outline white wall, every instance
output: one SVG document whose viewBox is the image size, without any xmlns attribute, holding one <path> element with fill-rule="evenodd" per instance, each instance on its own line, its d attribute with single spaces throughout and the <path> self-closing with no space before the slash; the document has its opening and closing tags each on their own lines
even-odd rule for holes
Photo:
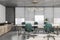
<svg viewBox="0 0 60 40">
<path fill-rule="evenodd" d="M 0 23 L 6 22 L 5 21 L 5 6 L 4 6 L 0 4 Z"/>
</svg>

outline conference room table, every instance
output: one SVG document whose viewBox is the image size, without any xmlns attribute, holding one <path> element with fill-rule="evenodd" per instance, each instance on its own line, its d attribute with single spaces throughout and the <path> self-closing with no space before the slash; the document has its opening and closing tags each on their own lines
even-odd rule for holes
<svg viewBox="0 0 60 40">
<path fill-rule="evenodd" d="M 38 39 L 38 40 L 44 40 L 44 39 L 47 40 L 47 36 L 48 34 L 31 34 L 31 35 L 38 35 L 35 38 L 30 37 L 29 39 L 26 39 L 26 40 L 37 40 Z M 57 24 L 54 24 L 52 25 L 55 29 L 58 29 L 56 30 L 56 34 L 49 34 L 55 37 L 55 40 L 60 40 L 59 28 L 60 28 L 60 25 Z M 18 36 L 20 36 L 20 32 L 22 30 L 22 28 L 24 28 L 25 27 L 25 25 L 21 25 L 19 24 L 19 25 L 14 25 L 17 26 L 17 29 L 18 29 Z M 32 25 L 34 27 L 37 26 L 38 28 L 41 28 L 44 29 L 44 27 L 42 26 L 41 25 L 39 26 L 39 25 Z M 44 38 L 45 36 L 46 38 Z M 53 40 L 52 38 L 51 40 Z M 38 30 L 38 29 L 37 30 Z M 56 35 L 57 34 L 57 35 Z"/>
<path fill-rule="evenodd" d="M 56 29 L 56 33 L 58 36 L 59 32 L 60 25 L 57 24 L 53 24 L 51 25 L 55 28 L 53 29 Z M 23 27 L 24 29 L 25 25 L 17 24 L 19 25 L 15 25 L 17 30 L 19 31 L 22 30 Z M 35 27 L 39 28 L 36 30 L 40 29 L 44 29 L 44 24 L 43 26 L 39 25 L 32 25 L 32 28 Z"/>
</svg>

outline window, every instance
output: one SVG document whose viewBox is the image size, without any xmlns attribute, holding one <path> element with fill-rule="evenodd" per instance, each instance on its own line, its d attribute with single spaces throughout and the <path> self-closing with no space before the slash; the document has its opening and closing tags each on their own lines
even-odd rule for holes
<svg viewBox="0 0 60 40">
<path fill-rule="evenodd" d="M 15 12 L 15 22 L 16 26 L 18 24 L 20 24 L 25 21 L 24 14 L 24 7 L 16 7 Z"/>
<path fill-rule="evenodd" d="M 20 23 L 24 22 L 24 18 L 15 18 L 16 25 L 17 24 L 22 24 Z"/>
<path fill-rule="evenodd" d="M 60 24 L 60 18 L 54 18 L 54 24 Z"/>
<path fill-rule="evenodd" d="M 44 22 L 44 15 L 35 15 L 35 21 L 39 23 L 39 24 L 43 24 Z"/>
</svg>

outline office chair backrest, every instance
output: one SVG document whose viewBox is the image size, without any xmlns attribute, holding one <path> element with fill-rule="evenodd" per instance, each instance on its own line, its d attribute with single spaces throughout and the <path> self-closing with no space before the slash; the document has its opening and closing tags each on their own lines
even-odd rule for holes
<svg viewBox="0 0 60 40">
<path fill-rule="evenodd" d="M 34 22 L 34 25 L 38 25 L 38 22 Z"/>
<path fill-rule="evenodd" d="M 31 23 L 26 23 L 25 26 L 25 30 L 28 32 L 32 32 L 33 31 Z"/>
<path fill-rule="evenodd" d="M 45 31 L 46 32 L 51 33 L 49 32 L 54 32 L 53 27 L 52 29 L 52 24 L 48 23 L 46 23 L 44 27 Z"/>
<path fill-rule="evenodd" d="M 22 22 L 22 25 L 25 25 L 25 22 Z"/>
</svg>

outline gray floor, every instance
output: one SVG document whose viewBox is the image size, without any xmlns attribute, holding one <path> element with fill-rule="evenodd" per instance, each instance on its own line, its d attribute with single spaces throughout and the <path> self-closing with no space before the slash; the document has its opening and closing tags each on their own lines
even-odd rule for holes
<svg viewBox="0 0 60 40">
<path fill-rule="evenodd" d="M 18 31 L 13 31 L 9 32 L 1 36 L 0 35 L 0 40 L 23 40 L 22 35 L 19 35 L 18 37 Z M 39 32 L 42 33 L 42 31 Z M 23 31 L 22 32 L 23 34 Z"/>
<path fill-rule="evenodd" d="M 6 34 L 0 37 L 0 40 L 23 40 L 22 35 L 19 35 L 18 37 L 18 32 L 16 31 L 12 31 L 10 32 L 9 32 Z M 39 31 L 41 32 L 37 34 L 42 34 L 43 32 L 44 31 Z M 43 34 L 43 35 L 44 35 L 45 34 Z"/>
<path fill-rule="evenodd" d="M 0 40 L 12 40 L 13 38 L 13 37 L 17 36 L 17 32 L 10 32 L 6 34 L 4 34 L 4 35 L 0 37 Z"/>
</svg>

